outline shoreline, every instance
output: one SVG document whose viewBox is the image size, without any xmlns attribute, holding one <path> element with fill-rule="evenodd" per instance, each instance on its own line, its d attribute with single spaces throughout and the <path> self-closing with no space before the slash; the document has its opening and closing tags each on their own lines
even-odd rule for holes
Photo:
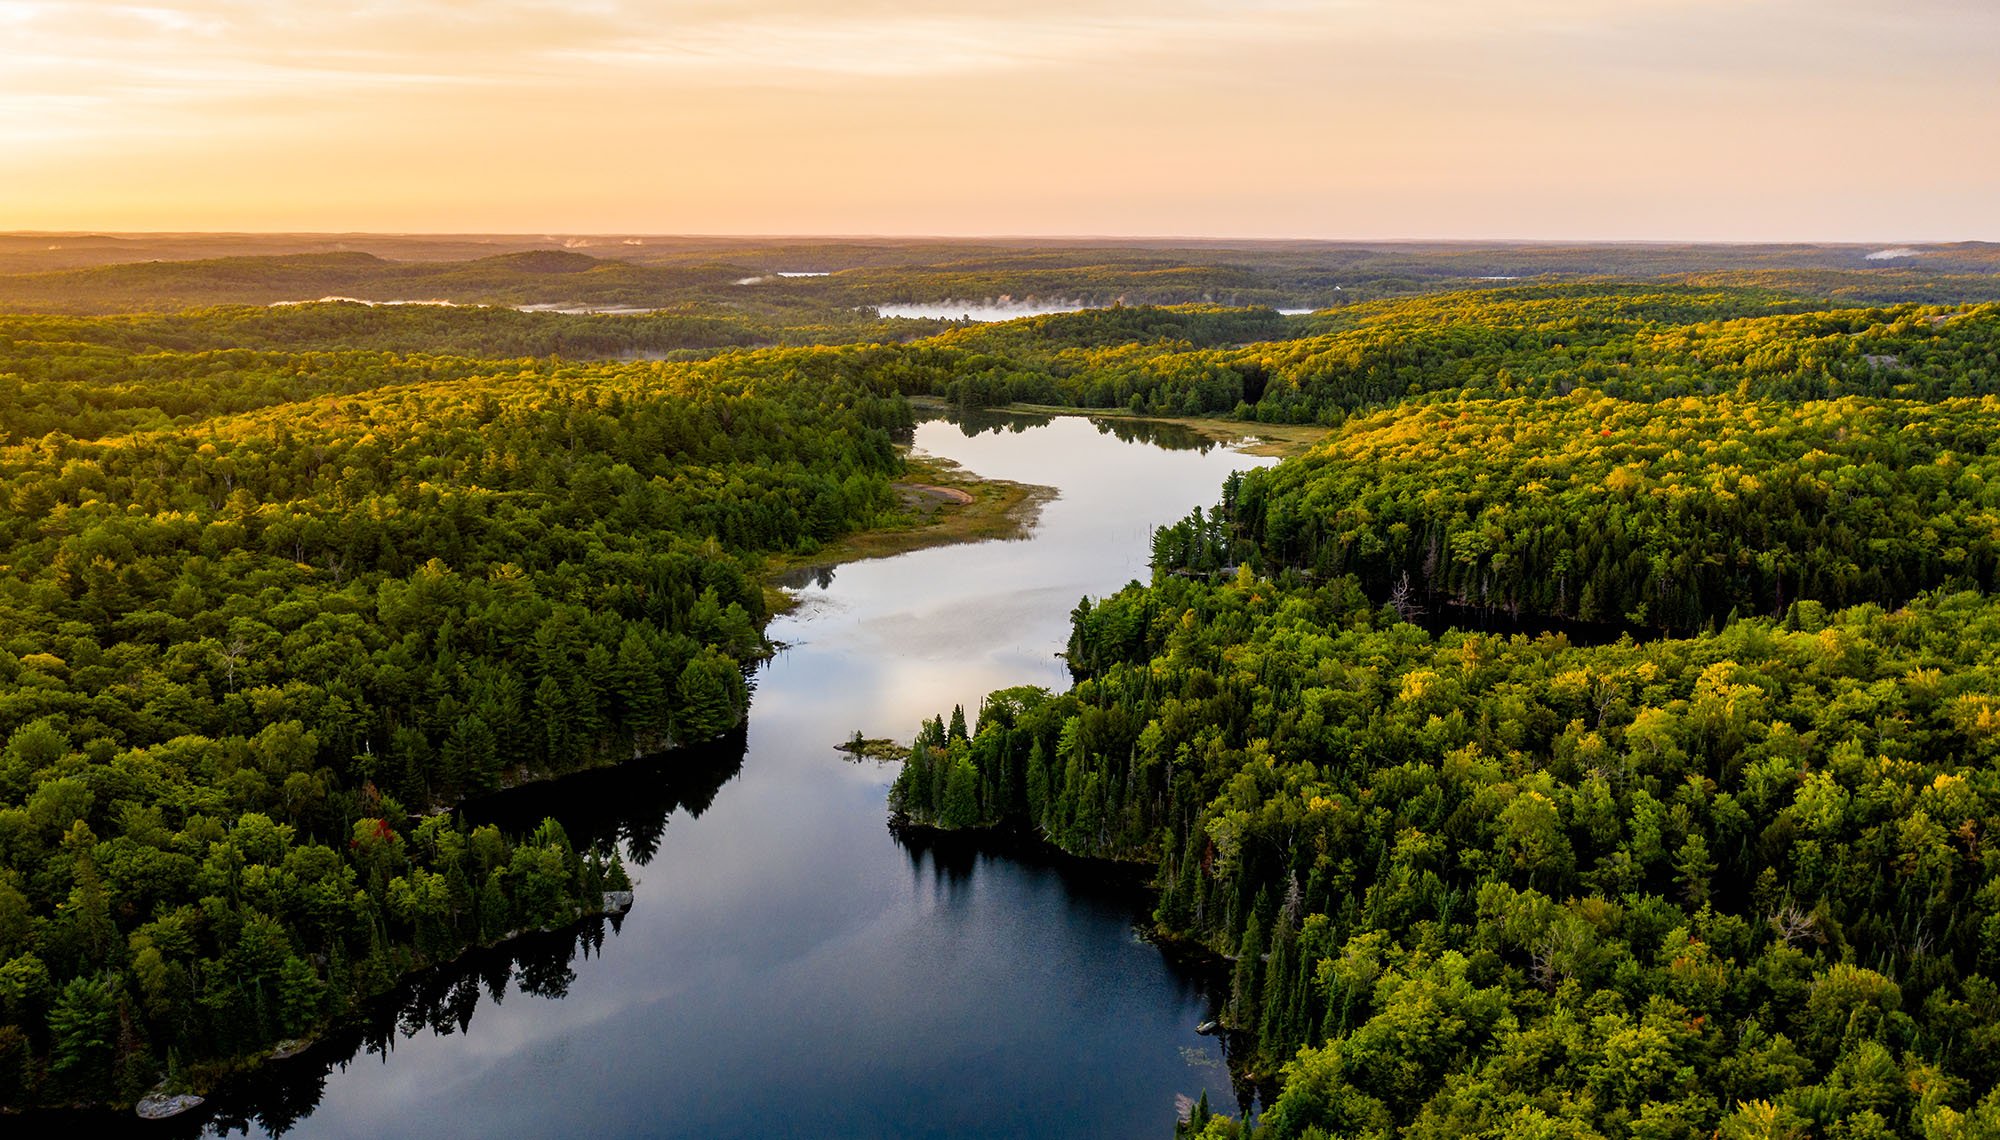
<svg viewBox="0 0 2000 1140">
<path fill-rule="evenodd" d="M 988 541 L 1025 539 L 1033 531 L 1043 507 L 1060 496 L 1056 487 L 980 477 L 949 460 L 904 450 L 905 471 L 893 484 L 905 522 L 845 535 L 808 554 L 775 555 L 766 560 L 763 573 L 769 617 L 777 618 L 799 606 L 797 590 L 816 574 L 848 564 L 899 555 L 922 549 Z"/>
<path fill-rule="evenodd" d="M 575 915 L 556 924 L 512 930 L 493 940 L 469 943 L 446 956 L 399 971 L 384 991 L 357 998 L 350 1008 L 311 1028 L 305 1036 L 282 1040 L 250 1052 L 204 1060 L 190 1065 L 172 1085 L 165 1080 L 132 1101 L 119 1099 L 0 1107 L 0 1119 L 17 1124 L 60 1126 L 82 1124 L 121 1134 L 130 1131 L 159 1136 L 157 1130 L 190 1120 L 206 1121 L 231 1105 L 232 1084 L 255 1079 L 277 1067 L 321 1063 L 315 1056 L 328 1041 L 395 1010 L 399 996 L 427 975 L 454 968 L 481 955 L 506 954 L 537 939 L 573 936 L 592 922 L 619 922 L 631 911 L 631 892 L 606 892 L 600 906 L 580 908 Z M 191 1099 L 169 1111 L 148 1114 L 140 1108 L 155 1097 L 172 1100 Z"/>
<path fill-rule="evenodd" d="M 773 619 L 794 610 L 800 602 L 795 590 L 815 572 L 833 570 L 843 565 L 937 547 L 1027 537 L 1038 520 L 1042 507 L 1061 496 L 1057 487 L 978 477 L 950 460 L 915 453 L 904 446 L 905 472 L 892 484 L 911 520 L 845 535 L 808 554 L 773 555 L 765 562 L 764 579 L 768 615 Z M 1246 454 L 1283 459 L 1304 454 L 1336 431 L 1323 425 L 1264 424 L 1215 418 L 1136 414 L 1120 409 L 1092 409 L 1021 403 L 982 411 L 1041 416 L 1073 416 L 1096 420 L 1119 420 L 1177 425 Z M 913 406 L 929 413 L 945 410 L 942 402 L 920 397 L 910 399 Z"/>
<path fill-rule="evenodd" d="M 843 536 L 812 554 L 774 557 L 765 566 L 765 589 L 783 600 L 768 609 L 773 619 L 796 607 L 797 596 L 776 582 L 779 578 L 922 549 L 968 543 L 1025 538 L 1037 522 L 1042 506 L 1059 495 L 1055 487 L 976 477 L 948 459 L 906 454 L 905 474 L 893 484 L 910 522 Z M 419 976 L 451 966 L 474 954 L 494 952 L 536 936 L 569 932 L 590 921 L 623 917 L 630 902 L 621 907 L 585 908 L 569 921 L 549 928 L 511 931 L 493 942 L 468 944 L 444 959 L 422 963 L 398 974 L 388 991 L 362 999 L 353 1010 L 317 1027 L 304 1042 L 281 1042 L 281 1047 L 219 1059 L 192 1068 L 178 1089 L 204 1098 L 216 1096 L 223 1084 L 313 1052 L 313 1045 L 366 1016 L 369 1009 Z M 16 1109 L 24 1114 L 90 1112 L 131 1113 L 138 1102 L 106 1101 Z M 504 772 L 502 786 L 489 796 L 556 781 L 574 773 Z M 635 759 L 609 753 L 575 770 L 581 772 L 615 768 Z M 476 796 L 464 796 L 449 805 L 433 804 L 428 811 L 456 812 Z M 196 1102 L 172 1116 L 196 1115 L 204 1105 Z"/>
<path fill-rule="evenodd" d="M 1333 434 L 1336 429 L 1318 424 L 1272 424 L 1204 416 L 1190 417 L 1134 412 L 1113 408 L 1085 408 L 1027 403 L 1014 403 L 986 410 L 1004 413 L 1049 416 L 1078 416 L 1091 419 L 1119 420 L 1179 425 L 1224 445 L 1236 445 L 1245 454 L 1281 458 L 1302 455 Z"/>
</svg>

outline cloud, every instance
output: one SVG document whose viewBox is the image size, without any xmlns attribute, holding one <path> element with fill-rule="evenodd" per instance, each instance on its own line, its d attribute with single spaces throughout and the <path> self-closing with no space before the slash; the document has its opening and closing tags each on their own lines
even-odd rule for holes
<svg viewBox="0 0 2000 1140">
<path fill-rule="evenodd" d="M 1525 29 L 1605 25 L 1637 12 L 1714 8 L 1723 0 L 1636 0 L 1614 7 L 1592 0 L 1153 0 L 1022 0 L 1009 4 L 948 0 L 916 6 L 867 0 L 803 3 L 792 0 L 554 3 L 543 0 L 441 0 L 345 5 L 279 0 L 184 0 L 137 4 L 82 0 L 0 0 L 0 25 L 8 28 L 10 67 L 0 75 L 0 91 L 169 89 L 189 95 L 380 84 L 384 82 L 528 84 L 581 80 L 600 68 L 703 81 L 911 77 L 983 72 L 1142 56 L 1165 51 L 1284 41 L 1356 42 L 1520 34 Z"/>
<path fill-rule="evenodd" d="M 163 224 L 174 218 L 354 219 L 353 225 L 550 225 L 615 229 L 1099 232 L 1442 232 L 1425 218 L 1457 211 L 1483 232 L 1537 232 L 1584 225 L 1600 233 L 1658 233 L 1668 217 L 1780 201 L 1789 219 L 1838 194 L 1872 216 L 1930 218 L 1935 202 L 1989 199 L 2000 163 L 1990 45 L 2000 41 L 2000 7 L 1987 0 L 926 0 L 364 0 L 343 4 L 289 0 L 0 0 L 0 213 L 87 226 L 113 208 Z M 1893 236 L 1907 225 L 1856 227 Z"/>
</svg>

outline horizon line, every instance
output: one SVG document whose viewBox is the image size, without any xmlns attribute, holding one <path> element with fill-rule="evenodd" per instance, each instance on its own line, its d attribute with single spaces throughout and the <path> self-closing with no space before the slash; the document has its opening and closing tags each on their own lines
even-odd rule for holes
<svg viewBox="0 0 2000 1140">
<path fill-rule="evenodd" d="M 0 230 L 0 237 L 47 239 L 106 238 L 357 238 L 502 239 L 528 241 L 601 238 L 623 240 L 761 242 L 786 241 L 863 242 L 991 242 L 995 243 L 1100 242 L 1369 245 L 1630 246 L 1797 246 L 1837 247 L 1999 245 L 2000 239 L 1972 238 L 1930 239 L 1900 238 L 1859 239 L 1787 238 L 1476 237 L 1388 237 L 1250 236 L 1167 234 L 1067 234 L 941 233 L 919 234 L 859 233 L 686 233 L 619 230 L 452 231 L 448 230 L 323 230 L 301 229 L 249 230 L 151 230 L 69 229 L 61 230 Z"/>
</svg>

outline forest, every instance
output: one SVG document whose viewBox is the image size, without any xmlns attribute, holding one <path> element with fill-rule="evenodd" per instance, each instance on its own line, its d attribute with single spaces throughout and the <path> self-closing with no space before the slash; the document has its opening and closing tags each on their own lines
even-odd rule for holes
<svg viewBox="0 0 2000 1140">
<path fill-rule="evenodd" d="M 614 847 L 572 843 L 554 818 L 512 834 L 459 823 L 448 810 L 466 796 L 711 738 L 742 723 L 750 668 L 768 652 L 762 560 L 897 519 L 895 436 L 910 426 L 910 406 L 863 349 L 811 348 L 692 364 L 573 364 L 554 357 L 505 360 L 338 348 L 177 350 L 130 342 L 130 324 L 27 321 L 0 343 L 6 508 L 0 526 L 0 1104 L 128 1103 L 161 1080 L 198 1085 L 236 1060 L 316 1033 L 414 970 L 524 930 L 566 927 L 627 883 Z M 173 325 L 194 336 L 200 314 Z"/>
<path fill-rule="evenodd" d="M 1362 302 L 1539 283 L 1582 288 L 1607 281 L 1763 290 L 1840 305 L 2000 301 L 2000 244 L 1968 242 L 1907 247 L 1908 255 L 1881 261 L 1874 247 L 1854 245 L 1518 244 L 1420 242 L 852 239 L 728 239 L 638 235 L 519 236 L 0 234 L 0 310 L 76 314 L 148 313 L 228 305 L 267 306 L 339 296 L 382 302 L 689 313 L 726 321 L 749 317 L 782 325 L 839 325 L 858 321 L 877 306 L 899 303 L 1059 302 L 1090 307 L 1188 305 L 1327 310 Z"/>
<path fill-rule="evenodd" d="M 1004 690 L 989 696 L 973 727 L 926 725 L 895 791 L 896 808 L 948 828 L 1017 820 L 1070 852 L 1156 862 L 1159 930 L 1233 960 L 1225 1019 L 1247 1038 L 1255 1074 L 1280 1085 L 1257 1136 L 1360 1135 L 1981 1135 L 1992 1126 L 2000 896 L 1985 839 L 1997 811 L 1991 733 L 2000 609 L 1979 593 L 1929 594 L 1898 610 L 1794 603 L 1784 619 L 1746 618 L 1699 637 L 1578 647 L 1560 636 L 1431 635 L 1365 598 L 1354 581 L 1286 589 L 1245 569 L 1221 584 L 1170 578 L 1111 597 L 1077 614 L 1073 691 Z M 1237 1124 L 1220 1118 L 1191 1132 L 1234 1136 Z"/>
<path fill-rule="evenodd" d="M 1068 651 L 1072 689 L 1008 688 L 921 726 L 889 801 L 898 827 L 1020 831 L 1074 855 L 1154 866 L 1153 936 L 1219 962 L 1229 978 L 1222 1013 L 1239 1079 L 1263 1096 L 1254 1120 L 1196 1105 L 1180 1129 L 1188 1137 L 1974 1137 L 2000 1130 L 1994 1033 L 2000 1021 L 2000 877 L 1987 839 L 2000 820 L 1992 751 L 2000 636 L 1992 556 L 1997 312 L 1992 307 L 1819 309 L 1757 292 L 1620 288 L 1564 292 L 1538 287 L 1353 306 L 1282 342 L 1202 349 L 1076 347 L 1038 354 L 1055 395 L 1109 407 L 1112 368 L 1147 408 L 1181 376 L 1199 411 L 1227 415 L 1228 384 L 1259 376 L 1233 414 L 1259 420 L 1272 402 L 1331 429 L 1310 454 L 1228 480 L 1217 503 L 1153 534 L 1152 581 L 1076 605 Z M 1481 633 L 1486 613 L 1536 620 L 1548 633 Z"/>
<path fill-rule="evenodd" d="M 882 321 L 817 277 L 771 281 L 773 302 L 723 304 L 737 273 L 828 265 L 838 247 L 803 247 L 695 273 L 708 248 L 607 266 L 583 255 L 505 249 L 489 264 L 318 250 L 117 266 L 37 266 L 0 287 L 78 290 L 0 325 L 0 1105 L 126 1104 L 153 1087 L 203 1088 L 261 1056 L 367 1017 L 404 977 L 531 931 L 575 931 L 631 880 L 614 843 L 535 812 L 497 827 L 453 811 L 472 798 L 645 755 L 663 766 L 744 725 L 773 607 L 766 572 L 857 532 L 907 525 L 899 447 L 923 406 L 1052 408 L 1323 429 L 1312 451 L 1216 487 L 1216 502 L 1151 535 L 1152 579 L 1074 608 L 1067 692 L 1008 687 L 921 726 L 889 796 L 898 827 L 1015 831 L 1075 855 L 1153 869 L 1153 937 L 1221 964 L 1236 1075 L 1266 1098 L 1254 1122 L 1196 1107 L 1182 1130 L 1195 1136 L 1979 1136 L 2000 1128 L 1994 1027 L 2000 1019 L 2000 886 L 1987 833 L 2000 822 L 1996 450 L 2000 317 L 1972 249 L 1909 292 L 1830 253 L 1770 252 L 1754 265 L 1660 264 L 1648 279 L 1463 284 L 1471 251 L 1430 251 L 1428 285 L 1292 316 L 1274 310 L 1305 251 L 1259 262 L 1268 301 L 1232 306 L 1198 293 L 996 324 Z M 499 292 L 484 305 L 276 305 L 238 288 L 249 270 L 261 288 L 313 296 L 333 270 Z M 700 276 L 716 294 L 628 315 L 518 311 L 554 298 L 522 282 L 599 275 L 605 304 L 650 273 Z M 1174 252 L 952 250 L 964 282 L 1094 260 L 1130 275 Z M 915 289 L 940 251 L 896 247 L 856 268 Z M 1782 280 L 1809 272 L 1885 292 L 1836 302 Z M 131 307 L 167 273 L 191 283 L 148 310 Z M 1497 615 L 1552 633 L 1480 632 Z M 1218 250 L 1182 264 L 1238 273 Z"/>
</svg>

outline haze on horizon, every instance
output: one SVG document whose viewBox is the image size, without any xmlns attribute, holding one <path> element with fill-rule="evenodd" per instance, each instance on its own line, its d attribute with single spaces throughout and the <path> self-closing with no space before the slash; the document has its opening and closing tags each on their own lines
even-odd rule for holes
<svg viewBox="0 0 2000 1140">
<path fill-rule="evenodd" d="M 915 6 L 875 0 L 591 0 L 411 0 L 348 11 L 290 0 L 0 0 L 0 230 L 1162 235 L 1307 238 L 1934 241 L 2000 238 L 2000 6 L 1979 0 L 948 0 Z"/>
</svg>

